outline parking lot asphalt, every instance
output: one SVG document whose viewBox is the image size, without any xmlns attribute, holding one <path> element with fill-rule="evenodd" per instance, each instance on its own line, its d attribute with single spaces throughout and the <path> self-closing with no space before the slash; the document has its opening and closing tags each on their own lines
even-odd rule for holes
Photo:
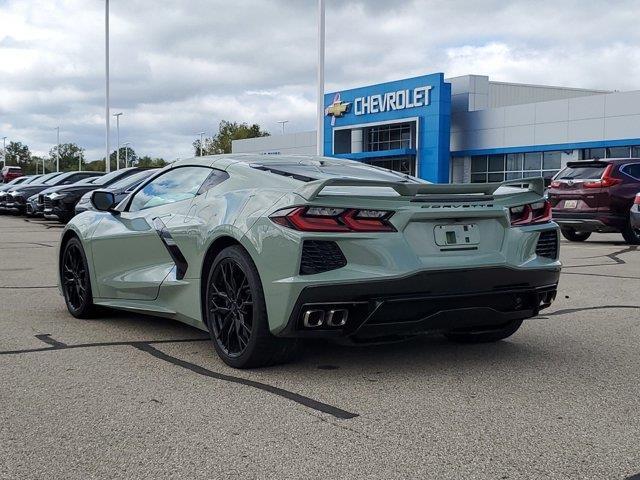
<svg viewBox="0 0 640 480">
<path fill-rule="evenodd" d="M 288 365 L 249 371 L 235 371 L 218 360 L 205 333 L 174 321 L 117 312 L 89 322 L 72 318 L 67 312 L 56 285 L 56 248 L 62 229 L 54 222 L 1 216 L 0 225 L 0 479 L 172 478 L 317 479 L 349 478 L 492 479 L 625 479 L 640 473 L 640 250 L 623 244 L 619 235 L 595 235 L 584 244 L 562 243 L 563 272 L 557 301 L 537 319 L 529 320 L 512 338 L 495 344 L 457 345 L 438 337 L 417 338 L 406 343 L 353 347 L 318 342 L 309 344 L 300 359 Z"/>
</svg>

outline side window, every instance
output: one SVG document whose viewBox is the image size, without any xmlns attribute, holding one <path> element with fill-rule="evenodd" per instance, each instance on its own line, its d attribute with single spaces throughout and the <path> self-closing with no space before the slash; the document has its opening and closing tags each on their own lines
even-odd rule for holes
<svg viewBox="0 0 640 480">
<path fill-rule="evenodd" d="M 192 198 L 196 195 L 204 182 L 211 173 L 211 168 L 195 167 L 179 167 L 168 171 L 162 175 L 153 179 L 134 195 L 129 206 L 129 211 L 133 212 L 162 205 L 181 201 Z"/>
<path fill-rule="evenodd" d="M 213 169 L 211 173 L 204 182 L 196 194 L 200 195 L 205 193 L 212 188 L 218 185 L 229 178 L 229 173 L 219 170 Z"/>
<path fill-rule="evenodd" d="M 73 174 L 75 175 L 71 175 L 67 178 L 61 182 L 61 185 L 68 185 L 74 183 L 80 179 L 79 175 L 77 174 Z"/>
<path fill-rule="evenodd" d="M 636 180 L 640 180 L 640 163 L 638 164 L 634 164 L 626 165 L 623 169 L 624 173 L 625 173 L 630 176 L 635 178 Z"/>
</svg>

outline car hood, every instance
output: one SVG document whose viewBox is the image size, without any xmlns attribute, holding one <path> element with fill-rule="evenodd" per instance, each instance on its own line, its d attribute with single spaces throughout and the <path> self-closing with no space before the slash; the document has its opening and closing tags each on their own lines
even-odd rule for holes
<svg viewBox="0 0 640 480">
<path fill-rule="evenodd" d="M 29 196 L 42 191 L 50 187 L 51 186 L 42 184 L 40 185 L 30 185 L 20 188 L 11 189 L 10 191 L 18 193 L 25 196 Z"/>
<path fill-rule="evenodd" d="M 86 184 L 81 185 L 68 185 L 59 187 L 55 187 L 52 189 L 48 189 L 45 193 L 50 193 L 54 192 L 61 193 L 72 193 L 80 195 L 84 194 L 84 193 L 92 191 L 98 188 L 96 185 Z"/>
</svg>

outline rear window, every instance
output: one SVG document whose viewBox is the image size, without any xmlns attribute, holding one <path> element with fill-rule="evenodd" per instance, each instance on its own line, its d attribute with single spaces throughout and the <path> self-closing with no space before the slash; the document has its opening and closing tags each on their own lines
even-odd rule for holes
<svg viewBox="0 0 640 480">
<path fill-rule="evenodd" d="M 597 166 L 593 165 L 580 167 L 568 167 L 561 171 L 556 178 L 558 180 L 565 180 L 578 179 L 582 180 L 595 179 L 600 179 L 605 169 L 608 164 L 604 163 Z"/>
</svg>

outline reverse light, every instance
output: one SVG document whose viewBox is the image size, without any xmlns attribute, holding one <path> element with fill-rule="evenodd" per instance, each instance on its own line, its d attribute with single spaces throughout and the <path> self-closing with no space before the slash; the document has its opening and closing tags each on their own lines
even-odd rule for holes
<svg viewBox="0 0 640 480">
<path fill-rule="evenodd" d="M 511 226 L 525 226 L 550 222 L 552 218 L 552 208 L 550 202 L 546 200 L 538 202 L 509 208 L 511 222 Z"/>
<path fill-rule="evenodd" d="M 273 222 L 279 225 L 301 231 L 316 232 L 392 232 L 396 230 L 388 220 L 395 212 L 380 210 L 322 207 L 292 207 L 275 212 L 269 217 Z"/>
<path fill-rule="evenodd" d="M 622 183 L 622 180 L 612 177 L 611 173 L 613 169 L 613 165 L 609 164 L 605 169 L 602 176 L 600 180 L 588 182 L 583 183 L 583 188 L 604 188 L 613 186 Z"/>
</svg>

